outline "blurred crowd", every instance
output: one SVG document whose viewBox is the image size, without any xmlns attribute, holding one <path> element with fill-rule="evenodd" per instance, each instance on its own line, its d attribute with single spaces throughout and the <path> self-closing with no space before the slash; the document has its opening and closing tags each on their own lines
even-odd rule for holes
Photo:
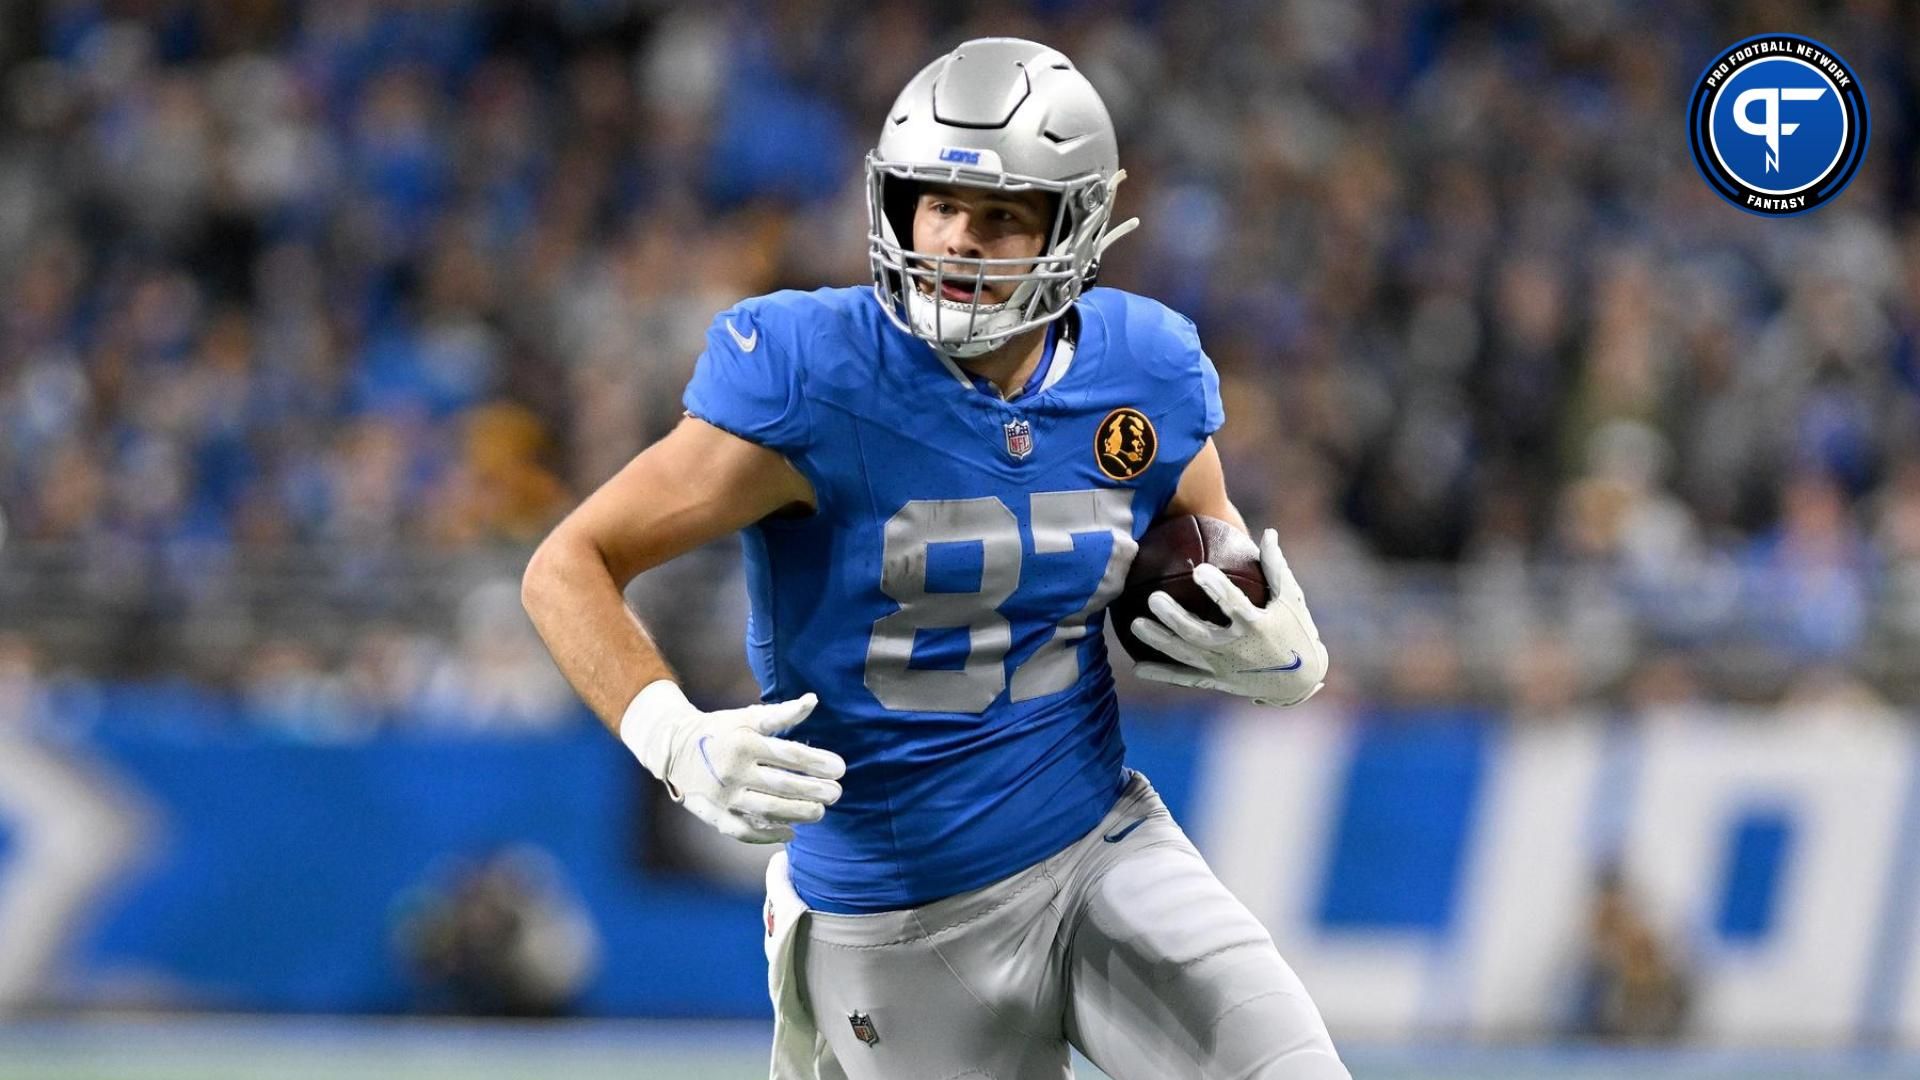
<svg viewBox="0 0 1920 1080">
<path fill-rule="evenodd" d="M 107 675 L 177 668 L 273 701 L 352 675 L 367 655 L 355 602 L 433 654 L 408 694 L 468 684 L 541 658 L 531 636 L 501 630 L 502 651 L 459 644 L 499 593 L 398 613 L 349 595 L 330 637 L 237 600 L 211 612 L 257 630 L 247 648 L 184 655 L 151 632 L 208 613 L 206 577 L 325 551 L 432 566 L 525 551 L 569 505 L 669 427 L 712 312 L 768 289 L 866 280 L 860 158 L 897 89 L 925 62 L 969 35 L 1029 35 L 1066 50 L 1103 92 L 1121 133 L 1124 210 L 1145 224 L 1110 257 L 1105 282 L 1155 295 L 1195 318 L 1224 379 L 1229 484 L 1250 522 L 1275 524 L 1355 683 L 1410 700 L 1491 695 L 1543 710 L 1626 689 L 1654 700 L 1757 691 L 1908 700 L 1920 627 L 1920 218 L 1914 217 L 1917 15 L 1890 0 L 1690 6 L 1631 0 L 1129 3 L 667 3 L 662 0 L 36 0 L 0 13 L 0 535 L 0 569 L 31 552 L 40 611 L 104 563 L 141 641 L 79 654 Z M 1872 142 L 1861 176 L 1836 203 L 1804 218 L 1762 220 L 1722 203 L 1693 171 L 1681 117 L 1693 78 L 1718 47 L 1760 31 L 1797 31 L 1824 40 L 1856 68 L 1872 108 Z M 715 691 L 740 692 L 736 584 L 718 555 L 653 592 L 661 612 L 712 612 L 682 634 L 679 658 Z M 549 679 L 503 708 L 571 716 L 565 687 Z M 1812 688 L 1759 679 L 1791 654 Z"/>
</svg>

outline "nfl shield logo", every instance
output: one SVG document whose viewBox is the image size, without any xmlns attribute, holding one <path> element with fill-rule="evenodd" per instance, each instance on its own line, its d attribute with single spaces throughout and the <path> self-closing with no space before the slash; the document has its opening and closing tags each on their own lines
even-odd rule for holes
<svg viewBox="0 0 1920 1080">
<path fill-rule="evenodd" d="M 850 1012 L 849 1018 L 853 1033 L 859 1040 L 871 1047 L 878 1043 L 879 1037 L 871 1019 L 869 1015 L 861 1012 Z"/>
<path fill-rule="evenodd" d="M 1005 422 L 1006 446 L 1009 454 L 1017 460 L 1021 460 L 1030 455 L 1033 448 L 1032 427 L 1027 419 L 1016 419 Z"/>
</svg>

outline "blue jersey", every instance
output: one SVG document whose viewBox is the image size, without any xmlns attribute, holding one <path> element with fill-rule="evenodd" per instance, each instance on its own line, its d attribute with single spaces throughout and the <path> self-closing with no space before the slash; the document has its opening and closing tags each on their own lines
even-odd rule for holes
<svg viewBox="0 0 1920 1080">
<path fill-rule="evenodd" d="M 745 301 L 717 317 L 683 401 L 691 415 L 785 455 L 814 487 L 817 511 L 805 517 L 771 517 L 743 533 L 750 603 L 746 650 L 766 701 L 815 692 L 821 704 L 793 737 L 840 754 L 848 763 L 842 797 L 819 823 L 799 828 L 788 852 L 797 893 L 818 910 L 861 913 L 913 906 L 991 883 L 1056 853 L 1097 825 L 1119 793 L 1125 776 L 1116 698 L 1102 634 L 1104 608 L 1120 591 L 1139 536 L 1169 501 L 1185 466 L 1223 420 L 1216 375 L 1189 321 L 1156 302 L 1112 289 L 1091 289 L 1058 324 L 1028 390 L 1009 401 L 888 321 L 868 288 L 779 293 Z"/>
</svg>

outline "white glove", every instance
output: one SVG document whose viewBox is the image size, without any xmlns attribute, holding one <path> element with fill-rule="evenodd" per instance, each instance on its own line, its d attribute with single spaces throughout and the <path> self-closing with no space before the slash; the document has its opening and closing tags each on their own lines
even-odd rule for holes
<svg viewBox="0 0 1920 1080">
<path fill-rule="evenodd" d="M 1303 702 L 1320 689 L 1328 668 L 1328 656 L 1298 584 L 1280 550 L 1276 532 L 1268 528 L 1261 539 L 1260 556 L 1271 600 L 1260 609 L 1218 567 L 1204 562 L 1193 569 L 1194 580 L 1231 620 L 1225 628 L 1194 616 L 1163 590 L 1150 595 L 1147 606 L 1158 619 L 1136 618 L 1131 627 L 1136 638 L 1178 662 L 1173 664 L 1142 662 L 1133 669 L 1138 676 L 1151 681 L 1218 690 L 1254 699 L 1257 704 L 1287 706 Z"/>
<path fill-rule="evenodd" d="M 840 755 L 775 736 L 801 723 L 818 704 L 812 692 L 789 701 L 704 713 L 690 703 L 676 683 L 658 679 L 637 694 L 620 719 L 620 738 L 650 772 L 664 782 L 673 798 L 726 836 L 749 843 L 773 843 L 791 840 L 794 824 L 817 822 L 842 793 L 838 780 L 847 769 Z"/>
</svg>

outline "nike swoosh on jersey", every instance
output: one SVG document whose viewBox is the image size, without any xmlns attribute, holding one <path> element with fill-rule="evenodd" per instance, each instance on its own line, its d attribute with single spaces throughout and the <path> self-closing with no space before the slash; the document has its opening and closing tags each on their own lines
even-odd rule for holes
<svg viewBox="0 0 1920 1080">
<path fill-rule="evenodd" d="M 1237 673 L 1244 674 L 1284 672 L 1296 670 L 1303 666 L 1304 658 L 1297 652 L 1291 664 L 1274 666 L 1256 669 L 1242 669 Z"/>
<path fill-rule="evenodd" d="M 1142 818 L 1134 821 L 1121 830 L 1103 836 L 1104 841 L 1110 843 L 1117 843 L 1123 840 L 1148 819 Z"/>
<path fill-rule="evenodd" d="M 735 328 L 729 318 L 725 323 L 726 328 L 733 339 L 742 351 L 750 353 L 754 350 L 757 344 L 758 328 L 754 328 L 753 333 L 744 336 Z"/>
</svg>

